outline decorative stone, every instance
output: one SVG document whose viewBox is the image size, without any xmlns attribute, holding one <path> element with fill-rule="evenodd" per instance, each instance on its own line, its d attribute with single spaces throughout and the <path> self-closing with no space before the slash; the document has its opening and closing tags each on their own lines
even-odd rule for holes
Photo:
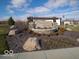
<svg viewBox="0 0 79 59">
<path fill-rule="evenodd" d="M 79 42 L 79 38 L 75 39 L 78 41 L 76 42 Z"/>
<path fill-rule="evenodd" d="M 38 39 L 35 37 L 32 37 L 28 38 L 28 39 L 23 46 L 23 49 L 27 51 L 31 51 L 35 50 L 39 49 L 37 50 L 41 49 L 40 44 L 39 46 Z"/>
<path fill-rule="evenodd" d="M 10 30 L 8 35 L 15 35 L 16 30 L 14 29 L 12 30 Z"/>
</svg>

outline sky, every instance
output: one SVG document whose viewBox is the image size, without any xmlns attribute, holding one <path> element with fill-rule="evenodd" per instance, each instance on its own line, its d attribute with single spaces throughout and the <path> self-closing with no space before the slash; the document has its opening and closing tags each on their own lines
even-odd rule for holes
<svg viewBox="0 0 79 59">
<path fill-rule="evenodd" d="M 64 16 L 64 18 L 74 18 L 78 19 L 79 17 L 79 0 L 0 0 L 0 20 L 6 19 L 10 17 L 11 16 L 15 19 L 25 20 L 28 16 L 32 16 L 45 17 L 51 17 L 55 16 L 60 17 Z"/>
</svg>

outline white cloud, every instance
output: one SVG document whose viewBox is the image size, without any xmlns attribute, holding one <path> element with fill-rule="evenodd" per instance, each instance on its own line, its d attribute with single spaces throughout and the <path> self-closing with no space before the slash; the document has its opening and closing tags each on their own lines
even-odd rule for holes
<svg viewBox="0 0 79 59">
<path fill-rule="evenodd" d="M 38 7 L 31 9 L 26 12 L 30 13 L 37 13 L 48 12 L 50 10 L 48 8 L 41 6 L 39 7 Z"/>
<path fill-rule="evenodd" d="M 31 13 L 37 14 L 42 13 L 54 12 L 52 11 L 50 11 L 56 8 L 61 7 L 67 5 L 71 6 L 71 8 L 75 10 L 76 6 L 75 5 L 77 4 L 77 0 L 49 0 L 41 6 L 36 7 L 31 9 L 28 9 L 30 10 L 26 12 Z M 64 11 L 63 12 L 68 10 L 70 9 L 64 9 Z M 72 6 L 73 6 L 73 7 L 72 8 Z M 61 10 L 60 9 L 60 11 L 61 11 Z"/>
<path fill-rule="evenodd" d="M 36 14 L 43 13 L 41 14 L 46 13 L 47 13 L 51 11 L 51 10 L 60 6 L 61 6 L 65 5 L 68 0 L 49 0 L 41 6 L 35 7 L 36 8 L 31 8 L 27 11 L 26 12 L 34 14 Z"/>
<path fill-rule="evenodd" d="M 48 0 L 48 2 L 43 5 L 46 6 L 48 8 L 56 8 L 60 6 L 62 6 L 66 4 L 68 0 Z"/>
<path fill-rule="evenodd" d="M 76 11 L 64 12 L 59 14 L 55 14 L 55 16 L 60 16 L 61 18 L 64 14 L 65 17 L 71 18 L 69 17 L 73 18 L 75 18 L 73 17 L 79 18 L 79 14 L 79 10 L 74 10 Z M 77 15 L 78 17 L 76 17 Z"/>
<path fill-rule="evenodd" d="M 79 15 L 79 10 L 76 10 L 74 11 L 63 13 L 65 15 L 75 15 L 73 16 Z"/>
<path fill-rule="evenodd" d="M 74 10 L 76 11 L 66 12 L 57 13 L 53 13 L 49 14 L 51 13 L 39 15 L 38 16 L 51 17 L 53 16 L 62 17 L 63 15 L 67 17 L 70 16 L 74 18 L 74 17 L 78 16 L 79 19 L 79 10 Z"/>
<path fill-rule="evenodd" d="M 70 0 L 69 2 L 71 7 L 72 7 L 73 10 L 75 10 L 79 7 L 77 6 L 78 4 L 78 0 Z"/>
<path fill-rule="evenodd" d="M 58 13 L 58 14 L 53 13 L 53 11 L 52 11 L 53 9 L 67 5 L 71 6 L 71 7 L 73 10 L 76 10 L 76 5 L 78 0 L 48 0 L 47 2 L 40 6 L 38 6 L 34 8 L 29 8 L 28 6 L 33 0 L 11 0 L 10 4 L 7 6 L 7 9 L 10 13 L 14 13 L 14 10 L 13 9 L 21 10 L 21 11 L 24 10 L 23 12 L 28 13 L 22 16 L 20 16 L 17 18 L 26 19 L 26 17 L 32 15 L 36 14 L 37 16 L 55 16 L 57 15 L 59 16 L 64 14 L 66 15 L 66 14 L 70 14 L 69 12 L 66 11 L 70 9 L 64 9 L 63 12 L 61 10 L 57 10 L 61 12 L 61 14 Z M 29 9 L 27 10 L 26 7 Z M 19 8 L 21 8 L 19 9 Z M 51 14 L 50 13 L 51 12 Z M 63 13 L 63 12 L 65 12 Z M 52 13 L 53 13 L 53 14 Z"/>
<path fill-rule="evenodd" d="M 7 10 L 11 13 L 13 13 L 14 10 L 12 9 L 14 8 L 18 10 L 25 10 L 26 10 L 26 11 L 26 12 L 31 13 L 35 13 L 33 14 L 38 13 L 48 12 L 51 11 L 53 9 L 57 8 L 61 6 L 63 6 L 67 4 L 71 5 L 69 6 L 75 6 L 71 8 L 73 8 L 74 9 L 76 4 L 77 2 L 77 0 L 49 0 L 41 6 L 40 6 L 33 8 L 29 8 L 28 6 L 29 10 L 27 10 L 26 9 L 26 7 L 33 1 L 31 0 L 11 0 L 10 5 L 7 6 Z M 21 9 L 19 9 L 19 8 L 20 8 Z"/>
<path fill-rule="evenodd" d="M 11 0 L 11 5 L 12 3 L 13 7 L 20 7 L 24 5 L 26 1 L 27 0 Z"/>
<path fill-rule="evenodd" d="M 13 12 L 15 11 L 11 10 L 11 6 L 9 4 L 6 9 L 8 9 L 6 10 L 10 12 L 11 13 L 15 13 Z"/>
<path fill-rule="evenodd" d="M 71 6 L 76 6 L 78 1 L 79 0 L 48 0 L 48 2 L 43 5 L 49 8 L 56 8 L 60 6 L 70 5 Z"/>
<path fill-rule="evenodd" d="M 17 20 L 27 21 L 27 17 L 32 16 L 31 14 L 25 14 L 23 15 L 17 16 L 13 16 L 14 19 Z"/>
<path fill-rule="evenodd" d="M 70 0 L 70 5 L 72 6 L 76 5 L 78 0 Z"/>
<path fill-rule="evenodd" d="M 11 0 L 9 5 L 7 5 L 6 9 L 10 12 L 14 13 L 12 12 L 17 9 L 20 10 L 22 9 L 23 10 L 28 7 L 28 5 L 33 1 L 31 0 Z"/>
</svg>

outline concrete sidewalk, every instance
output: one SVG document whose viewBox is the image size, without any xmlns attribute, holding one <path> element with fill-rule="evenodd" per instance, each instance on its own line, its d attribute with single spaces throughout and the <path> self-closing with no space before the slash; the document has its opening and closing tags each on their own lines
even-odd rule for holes
<svg viewBox="0 0 79 59">
<path fill-rule="evenodd" d="M 4 55 L 0 55 L 0 59 L 79 59 L 79 47 L 74 47 L 76 48 L 70 48 L 60 49 L 48 50 L 40 51 L 30 52 L 18 53 L 11 56 L 11 55 L 6 56 Z"/>
</svg>

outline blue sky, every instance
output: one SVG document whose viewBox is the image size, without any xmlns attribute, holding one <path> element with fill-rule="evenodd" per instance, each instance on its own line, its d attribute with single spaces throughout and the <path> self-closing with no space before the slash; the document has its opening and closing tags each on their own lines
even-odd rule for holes
<svg viewBox="0 0 79 59">
<path fill-rule="evenodd" d="M 53 16 L 62 17 L 64 14 L 65 18 L 77 18 L 78 20 L 79 16 L 79 0 L 0 0 L 0 19 L 6 19 L 10 17 L 11 16 L 16 19 L 18 19 L 23 20 L 27 18 L 25 17 L 32 16 L 40 16 L 45 17 L 49 16 L 49 17 Z"/>
</svg>

